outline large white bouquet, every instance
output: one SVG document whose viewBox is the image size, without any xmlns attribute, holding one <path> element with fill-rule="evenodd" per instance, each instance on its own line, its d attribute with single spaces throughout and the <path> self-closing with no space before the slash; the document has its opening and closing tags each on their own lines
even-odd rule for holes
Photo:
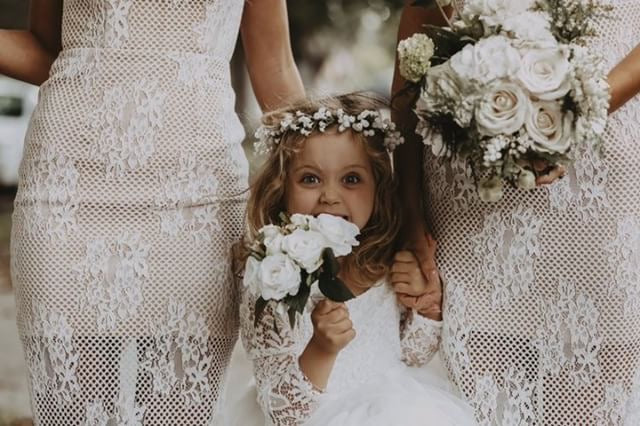
<svg viewBox="0 0 640 426">
<path fill-rule="evenodd" d="M 400 71 L 406 80 L 419 85 L 420 91 L 415 108 L 419 120 L 416 131 L 437 156 L 447 158 L 460 157 L 470 165 L 481 200 L 498 201 L 502 196 L 503 181 L 527 190 L 535 186 L 534 160 L 544 160 L 551 166 L 569 161 L 572 150 L 579 145 L 597 150 L 606 124 L 609 101 L 609 90 L 601 58 L 584 47 L 585 38 L 595 35 L 593 20 L 607 15 L 610 8 L 591 0 L 467 0 L 463 9 L 456 8 L 459 19 L 450 23 L 450 29 L 427 25 L 425 34 L 417 34 L 399 43 L 398 50 Z M 421 0 L 414 3 L 427 7 L 443 7 L 449 0 Z"/>
<path fill-rule="evenodd" d="M 359 243 L 356 238 L 359 233 L 358 226 L 339 217 L 327 214 L 321 214 L 316 217 L 308 215 L 295 214 L 290 217 L 282 213 L 280 225 L 267 225 L 260 229 L 257 237 L 250 247 L 250 254 L 246 262 L 243 284 L 251 293 L 257 297 L 255 318 L 257 322 L 267 303 L 271 300 L 278 302 L 280 306 L 285 307 L 292 327 L 295 323 L 296 313 L 303 312 L 310 294 L 311 287 L 317 284 L 321 292 L 328 298 L 335 301 L 343 302 L 354 297 L 347 287 L 337 278 L 338 268 L 336 257 L 348 255 Z"/>
</svg>

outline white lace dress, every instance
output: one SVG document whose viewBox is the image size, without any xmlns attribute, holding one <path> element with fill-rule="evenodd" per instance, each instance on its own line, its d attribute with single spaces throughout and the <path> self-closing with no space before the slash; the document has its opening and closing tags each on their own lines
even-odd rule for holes
<svg viewBox="0 0 640 426">
<path fill-rule="evenodd" d="M 407 367 L 424 365 L 432 358 L 439 345 L 441 324 L 410 312 L 402 313 L 391 287 L 382 282 L 346 304 L 357 336 L 338 355 L 326 390 L 322 391 L 313 386 L 300 369 L 298 359 L 312 336 L 313 326 L 309 315 L 301 316 L 292 332 L 286 313 L 277 313 L 273 304 L 269 304 L 258 324 L 254 324 L 254 298 L 247 293 L 243 294 L 240 312 L 242 341 L 249 358 L 253 363 L 257 392 L 237 405 L 229 416 L 234 425 L 251 426 L 255 425 L 360 426 L 416 426 L 420 425 L 461 426 L 474 424 L 471 408 L 449 391 L 447 382 L 426 370 Z M 262 411 L 256 409 L 256 398 Z"/>
<path fill-rule="evenodd" d="M 12 274 L 18 306 L 18 323 L 29 372 L 33 414 L 37 425 L 204 425 L 213 421 L 225 372 L 237 334 L 238 297 L 231 280 L 229 246 L 242 235 L 245 200 L 240 194 L 247 186 L 247 163 L 241 147 L 244 132 L 234 110 L 234 94 L 230 85 L 229 62 L 237 36 L 244 0 L 65 0 L 62 27 L 63 49 L 41 91 L 28 131 L 13 219 L 12 248 Z"/>
<path fill-rule="evenodd" d="M 582 151 L 566 177 L 553 185 L 528 192 L 508 190 L 500 203 L 488 204 L 479 201 L 470 178 L 459 164 L 453 171 L 428 155 L 425 162 L 427 211 L 439 243 L 438 262 L 446 282 L 441 355 L 452 379 L 474 407 L 478 422 L 483 425 L 640 425 L 640 190 L 640 99 L 636 98 L 611 117 L 602 154 Z M 640 42 L 640 1 L 615 1 L 615 19 L 600 24 L 601 37 L 591 46 L 604 54 L 611 68 Z"/>
</svg>

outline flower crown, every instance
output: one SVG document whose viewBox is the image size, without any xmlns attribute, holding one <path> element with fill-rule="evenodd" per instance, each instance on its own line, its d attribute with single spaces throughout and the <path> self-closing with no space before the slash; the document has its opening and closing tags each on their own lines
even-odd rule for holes
<svg viewBox="0 0 640 426">
<path fill-rule="evenodd" d="M 384 135 L 384 145 L 388 152 L 392 152 L 396 147 L 405 141 L 400 132 L 396 130 L 396 125 L 390 120 L 382 117 L 378 111 L 372 110 L 364 110 L 356 116 L 347 114 L 341 108 L 333 112 L 325 107 L 321 107 L 318 111 L 311 115 L 298 111 L 291 113 L 286 113 L 284 118 L 275 125 L 261 125 L 255 133 L 255 137 L 259 140 L 254 143 L 254 148 L 258 154 L 267 154 L 274 150 L 284 135 L 290 131 L 297 132 L 304 136 L 309 136 L 314 131 L 324 132 L 328 128 L 337 124 L 339 133 L 349 129 L 353 131 L 362 133 L 366 137 L 374 136 L 377 131 Z"/>
</svg>

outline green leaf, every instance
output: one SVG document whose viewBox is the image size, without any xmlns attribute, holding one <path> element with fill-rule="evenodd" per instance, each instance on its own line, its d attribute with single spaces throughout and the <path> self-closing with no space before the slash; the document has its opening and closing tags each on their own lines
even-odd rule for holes
<svg viewBox="0 0 640 426">
<path fill-rule="evenodd" d="M 294 329 L 295 325 L 296 315 L 297 310 L 295 308 L 291 307 L 288 310 L 288 316 L 291 329 Z"/>
<path fill-rule="evenodd" d="M 415 0 L 412 4 L 412 6 L 422 7 L 427 8 L 432 8 L 437 7 L 437 0 Z"/>
<path fill-rule="evenodd" d="M 269 302 L 261 297 L 260 297 L 256 300 L 255 305 L 255 306 L 254 326 L 257 326 L 258 323 L 268 303 Z"/>
<path fill-rule="evenodd" d="M 339 264 L 336 259 L 333 252 L 330 248 L 324 250 L 322 255 L 323 259 L 322 269 L 319 278 L 319 288 L 323 295 L 335 302 L 344 302 L 355 297 L 345 284 L 337 277 L 339 270 Z"/>
<path fill-rule="evenodd" d="M 445 62 L 462 49 L 468 44 L 472 44 L 476 41 L 468 36 L 462 35 L 445 28 L 433 25 L 425 25 L 425 33 L 433 40 L 435 48 L 435 55 L 431 58 L 432 65 L 439 65 Z"/>
</svg>

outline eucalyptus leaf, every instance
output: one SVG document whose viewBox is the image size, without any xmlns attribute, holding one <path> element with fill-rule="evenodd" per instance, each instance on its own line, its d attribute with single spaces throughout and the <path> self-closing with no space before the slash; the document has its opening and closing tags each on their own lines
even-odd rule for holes
<svg viewBox="0 0 640 426">
<path fill-rule="evenodd" d="M 435 51 L 434 57 L 431 58 L 432 65 L 439 65 L 445 62 L 462 49 L 468 44 L 472 44 L 476 41 L 468 36 L 462 35 L 445 28 L 433 25 L 425 25 L 425 33 L 434 41 Z"/>
</svg>

